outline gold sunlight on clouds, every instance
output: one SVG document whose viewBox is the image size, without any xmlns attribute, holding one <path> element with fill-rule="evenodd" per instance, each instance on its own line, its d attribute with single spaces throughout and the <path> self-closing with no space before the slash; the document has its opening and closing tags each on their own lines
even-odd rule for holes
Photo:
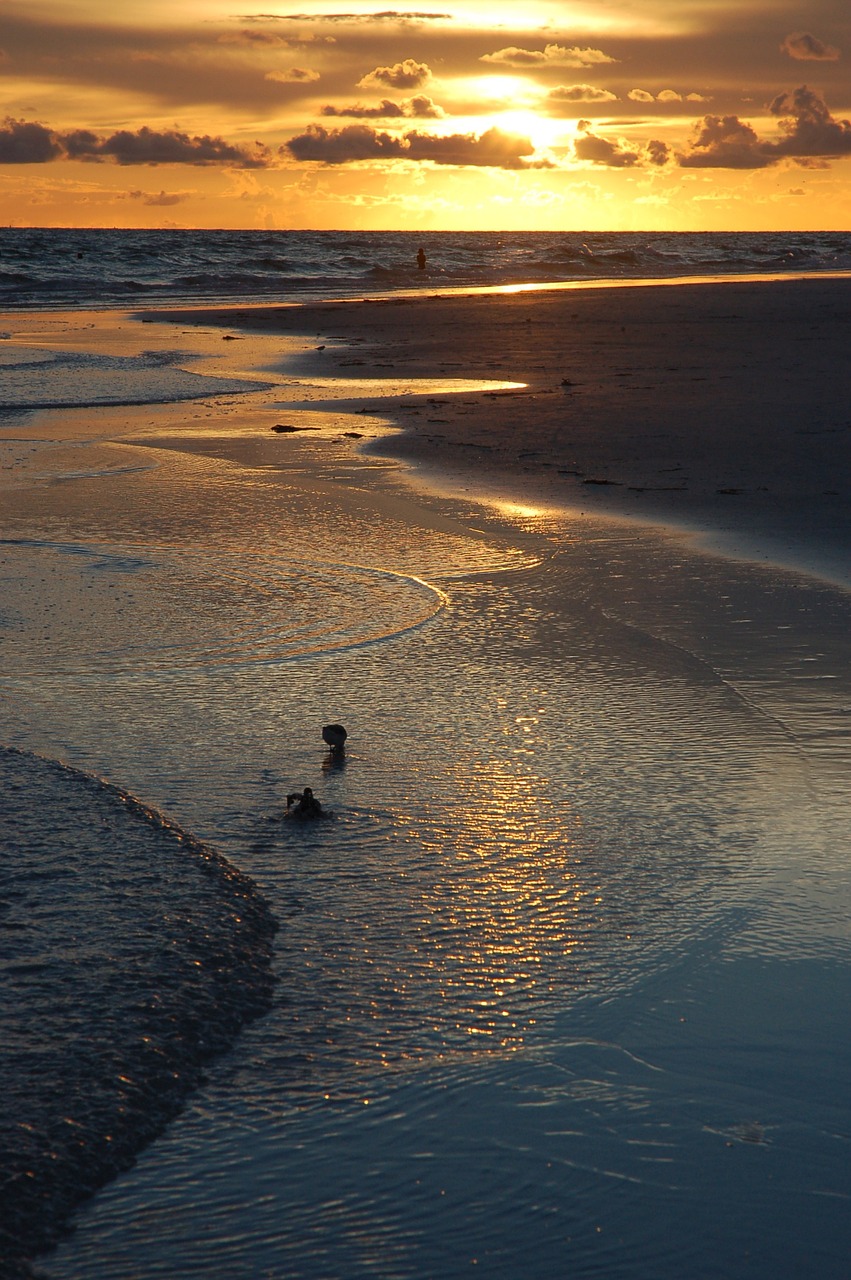
<svg viewBox="0 0 851 1280">
<path fill-rule="evenodd" d="M 766 31 L 762 0 L 709 4 L 684 0 L 675 13 L 661 0 L 632 0 L 630 5 L 476 2 L 380 8 L 363 0 L 338 5 L 307 0 L 290 6 L 237 13 L 226 0 L 128 0 L 118 21 L 104 0 L 8 2 L 0 37 L 0 183 L 7 222 L 42 225 L 214 226 L 508 229 L 844 229 L 851 218 L 851 101 L 845 64 L 851 45 L 851 12 L 838 18 L 829 0 L 813 0 L 806 21 Z M 72 192 L 66 202 L 45 192 Z"/>
</svg>

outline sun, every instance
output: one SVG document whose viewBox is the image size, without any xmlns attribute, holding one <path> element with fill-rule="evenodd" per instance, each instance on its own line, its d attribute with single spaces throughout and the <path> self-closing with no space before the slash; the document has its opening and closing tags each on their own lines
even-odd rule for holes
<svg viewBox="0 0 851 1280">
<path fill-rule="evenodd" d="M 532 109 L 512 109 L 494 113 L 489 119 L 487 127 L 495 127 L 504 132 L 528 137 L 538 152 L 551 148 L 565 131 L 564 122 L 539 114 Z"/>
<path fill-rule="evenodd" d="M 526 77 L 506 74 L 473 76 L 453 82 L 453 89 L 458 98 L 467 105 L 468 110 L 461 109 L 457 114 L 456 123 L 480 132 L 492 128 L 529 138 L 536 150 L 545 150 L 553 145 L 558 137 L 565 131 L 565 123 L 539 110 L 540 92 Z"/>
</svg>

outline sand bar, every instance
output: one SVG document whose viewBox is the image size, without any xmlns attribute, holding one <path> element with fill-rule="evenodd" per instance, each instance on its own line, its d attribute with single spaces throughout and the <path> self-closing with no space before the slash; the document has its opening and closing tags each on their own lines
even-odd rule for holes
<svg viewBox="0 0 851 1280">
<path fill-rule="evenodd" d="M 145 317 L 248 331 L 310 336 L 296 371 L 368 382 L 410 374 L 522 382 L 521 389 L 428 397 L 375 398 L 367 403 L 404 429 L 380 448 L 415 463 L 423 476 L 453 475 L 457 487 L 674 525 L 703 532 L 716 549 L 757 559 L 770 559 L 847 583 L 851 540 L 851 371 L 847 351 L 851 280 L 804 278 L 784 281 L 644 284 L 614 289 L 442 295 L 276 307 L 158 312 Z"/>
</svg>

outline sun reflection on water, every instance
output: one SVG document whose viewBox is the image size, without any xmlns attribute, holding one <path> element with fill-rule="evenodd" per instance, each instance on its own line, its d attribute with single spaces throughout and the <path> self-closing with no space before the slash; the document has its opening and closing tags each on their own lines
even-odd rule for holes
<svg viewBox="0 0 851 1280">
<path fill-rule="evenodd" d="M 548 800 L 545 780 L 500 762 L 479 770 L 458 770 L 455 794 L 461 804 L 453 814 L 453 861 L 444 861 L 445 832 L 438 826 L 410 833 L 441 866 L 423 909 L 423 928 L 427 929 L 428 967 L 445 1017 L 457 1033 L 489 1041 L 504 1049 L 517 1049 L 538 1019 L 538 1012 L 553 989 L 571 981 L 570 970 L 586 942 L 596 902 L 595 888 L 585 883 L 577 850 L 578 816 Z"/>
</svg>

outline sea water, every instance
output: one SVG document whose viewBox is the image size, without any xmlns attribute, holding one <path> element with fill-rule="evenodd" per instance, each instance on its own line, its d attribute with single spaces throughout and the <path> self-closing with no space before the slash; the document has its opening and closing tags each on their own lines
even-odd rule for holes
<svg viewBox="0 0 851 1280">
<path fill-rule="evenodd" d="M 734 567 L 624 526 L 534 509 L 496 513 L 456 500 L 415 498 L 381 458 L 353 462 L 333 420 L 317 435 L 254 459 L 178 446 L 137 396 L 134 439 L 111 447 L 104 417 L 69 461 L 50 433 L 77 410 L 9 411 L 9 448 L 39 444 L 27 467 L 9 471 L 0 559 L 7 786 L 7 976 L 18 1035 L 8 1077 L 48 1076 L 25 1116 L 30 1163 L 61 1157 L 56 1126 L 86 1123 L 87 1148 L 107 1145 L 119 1113 L 128 1157 L 152 1135 L 133 1099 L 152 1085 L 129 1010 L 168 1000 L 157 1034 L 166 1068 L 195 1092 L 128 1173 L 121 1157 L 98 1174 L 117 1177 L 77 1218 L 77 1232 L 39 1267 L 49 1277 L 591 1276 L 632 1277 L 845 1276 L 849 1253 L 848 924 L 848 596 L 772 568 Z M 258 377 L 238 391 L 212 382 L 189 434 L 240 404 L 282 395 Z M 304 826 L 283 818 L 286 792 L 311 784 L 331 816 Z M 168 398 L 172 365 L 138 357 L 149 403 Z M 349 726 L 347 756 L 330 759 L 318 732 L 329 719 Z M 252 1020 L 227 1052 L 235 1007 Z M 218 989 L 203 988 L 191 971 L 221 975 Z"/>
<path fill-rule="evenodd" d="M 0 227 L 0 307 L 152 306 L 167 302 L 292 300 L 428 288 L 468 288 L 517 284 L 763 273 L 844 272 L 851 270 L 851 236 L 842 232 L 731 233 L 472 232 L 356 232 L 37 229 Z M 422 245 L 428 254 L 426 270 L 418 270 L 415 256 Z"/>
</svg>

